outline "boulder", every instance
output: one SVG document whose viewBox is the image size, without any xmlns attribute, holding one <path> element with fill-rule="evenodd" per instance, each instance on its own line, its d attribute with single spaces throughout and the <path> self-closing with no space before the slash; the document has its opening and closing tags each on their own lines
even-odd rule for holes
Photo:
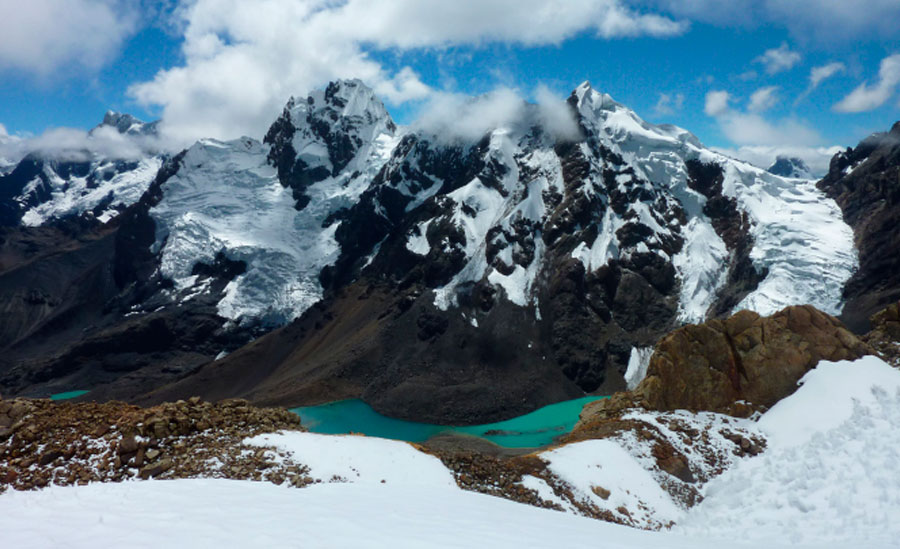
<svg viewBox="0 0 900 549">
<path fill-rule="evenodd" d="M 702 324 L 685 326 L 668 334 L 657 345 L 648 367 L 647 377 L 634 389 L 634 397 L 647 409 L 662 411 L 681 409 L 734 413 L 738 407 L 748 410 L 752 408 L 769 407 L 796 390 L 798 380 L 821 360 L 852 360 L 874 352 L 869 346 L 846 329 L 837 319 L 810 306 L 792 306 L 766 318 L 750 311 L 742 311 L 724 320 L 712 320 Z"/>
</svg>

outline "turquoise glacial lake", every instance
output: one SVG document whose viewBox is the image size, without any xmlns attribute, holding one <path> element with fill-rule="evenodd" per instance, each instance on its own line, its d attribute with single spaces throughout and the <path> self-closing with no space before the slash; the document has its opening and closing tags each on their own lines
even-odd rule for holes
<svg viewBox="0 0 900 549">
<path fill-rule="evenodd" d="M 65 400 L 75 398 L 83 395 L 88 393 L 88 390 L 76 390 L 50 395 L 50 399 L 56 401 L 61 400 Z"/>
<path fill-rule="evenodd" d="M 304 426 L 312 432 L 324 434 L 346 434 L 353 432 L 371 436 L 420 443 L 438 434 L 459 434 L 479 437 L 508 448 L 525 448 L 547 446 L 558 436 L 569 433 L 577 422 L 582 408 L 586 403 L 606 398 L 601 396 L 590 396 L 549 405 L 524 415 L 500 422 L 471 426 L 448 426 L 414 422 L 387 417 L 376 412 L 365 402 L 355 399 L 334 402 L 316 406 L 295 408 L 291 410 L 299 415 Z"/>
</svg>

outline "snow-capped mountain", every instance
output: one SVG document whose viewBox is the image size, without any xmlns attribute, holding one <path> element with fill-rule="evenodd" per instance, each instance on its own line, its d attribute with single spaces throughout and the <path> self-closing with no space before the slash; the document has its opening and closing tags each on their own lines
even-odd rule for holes
<svg viewBox="0 0 900 549">
<path fill-rule="evenodd" d="M 0 171 L 0 226 L 40 226 L 50 221 L 86 215 L 105 224 L 125 208 L 138 201 L 155 177 L 165 157 L 163 153 L 153 150 L 138 151 L 142 146 L 134 145 L 124 154 L 114 154 L 110 151 L 99 152 L 86 148 L 82 149 L 47 152 L 38 151 L 30 153 L 4 175 Z M 105 131 L 117 132 L 124 138 L 148 138 L 156 135 L 157 123 L 144 123 L 129 115 L 110 111 L 105 116 L 103 122 L 91 131 L 85 146 L 89 146 L 91 138 Z"/>
<path fill-rule="evenodd" d="M 227 143 L 204 139 L 188 149 L 173 175 L 161 186 L 161 200 L 148 212 L 156 227 L 154 250 L 159 250 L 161 275 L 174 281 L 176 291 L 185 290 L 191 295 L 205 290 L 194 268 L 199 263 L 211 263 L 217 254 L 245 264 L 247 269 L 229 284 L 218 306 L 218 314 L 237 323 L 259 323 L 273 328 L 288 323 L 323 297 L 319 276 L 323 268 L 337 260 L 340 249 L 334 235 L 337 224 L 327 221 L 339 210 L 352 206 L 368 187 L 396 144 L 396 127 L 384 107 L 371 90 L 358 81 L 336 83 L 301 100 L 291 99 L 265 138 L 265 144 L 247 137 Z"/>
<path fill-rule="evenodd" d="M 234 320 L 262 316 L 277 322 L 299 316 L 299 321 L 227 357 L 214 371 L 200 372 L 170 391 L 206 391 L 208 397 L 233 396 L 233 384 L 264 362 L 269 373 L 240 392 L 256 400 L 294 402 L 361 396 L 386 413 L 437 421 L 462 420 L 511 415 L 557 399 L 620 389 L 632 355 L 676 325 L 747 308 L 767 314 L 793 303 L 810 303 L 830 313 L 840 312 L 843 286 L 857 264 L 851 232 L 836 204 L 810 183 L 786 179 L 708 150 L 691 133 L 673 126 L 654 126 L 586 83 L 575 90 L 565 104 L 575 135 L 557 131 L 534 105 L 522 104 L 516 117 L 473 139 L 422 127 L 396 131 L 381 103 L 360 82 L 341 82 L 302 101 L 291 100 L 261 146 L 250 139 L 230 144 L 201 143 L 191 150 L 172 179 L 162 186 L 163 201 L 150 213 L 159 219 L 157 240 L 163 273 L 188 286 L 192 260 L 219 252 L 248 264 L 248 270 L 231 281 L 218 311 Z M 210 200 L 212 183 L 268 190 L 224 204 Z M 260 209 L 279 221 L 276 233 L 263 222 L 244 222 Z M 435 397 L 459 404 L 455 410 L 434 410 Z"/>
<path fill-rule="evenodd" d="M 788 178 L 801 179 L 815 179 L 815 178 L 808 166 L 802 159 L 794 157 L 778 156 L 773 164 L 766 170 L 770 173 Z"/>
</svg>

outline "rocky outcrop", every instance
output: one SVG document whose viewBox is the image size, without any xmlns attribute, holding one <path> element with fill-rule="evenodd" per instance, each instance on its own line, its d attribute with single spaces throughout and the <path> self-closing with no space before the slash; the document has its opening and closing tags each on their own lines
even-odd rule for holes
<svg viewBox="0 0 900 549">
<path fill-rule="evenodd" d="M 750 311 L 742 311 L 723 321 L 714 320 L 703 324 L 685 326 L 664 337 L 657 345 L 649 364 L 647 376 L 634 391 L 646 404 L 648 408 L 661 411 L 679 409 L 719 411 L 728 411 L 739 401 L 758 407 L 769 407 L 795 390 L 797 381 L 821 360 L 854 360 L 872 351 L 836 319 L 809 306 L 788 307 L 770 317 L 762 317 Z"/>
<path fill-rule="evenodd" d="M 657 345 L 649 364 L 646 378 L 631 392 L 620 393 L 607 400 L 589 404 L 582 413 L 582 423 L 616 416 L 621 410 L 637 407 L 649 410 L 668 411 L 681 409 L 720 412 L 744 417 L 758 410 L 764 410 L 795 391 L 800 378 L 820 361 L 853 360 L 874 351 L 833 317 L 810 306 L 796 306 L 787 308 L 769 317 L 762 317 L 750 311 L 742 311 L 725 320 L 712 320 L 702 324 L 685 326 L 664 337 Z"/>
<path fill-rule="evenodd" d="M 856 247 L 859 253 L 859 268 L 847 283 L 844 290 L 845 305 L 841 317 L 850 328 L 859 333 L 865 332 L 870 328 L 868 321 L 871 315 L 900 298 L 900 233 L 897 229 L 900 224 L 900 121 L 888 133 L 877 133 L 860 142 L 858 146 L 835 155 L 831 162 L 829 172 L 818 184 L 819 188 L 836 201 L 843 211 L 844 220 L 853 227 Z"/>
<path fill-rule="evenodd" d="M 300 486 L 308 483 L 305 467 L 273 454 L 274 450 L 243 446 L 244 438 L 270 432 L 301 429 L 299 416 L 282 409 L 261 409 L 250 406 L 246 401 L 232 400 L 213 404 L 192 398 L 187 400 L 144 409 L 120 403 L 55 403 L 51 401 L 22 399 L 0 400 L 0 493 L 7 488 L 26 489 L 101 481 L 118 481 L 136 478 L 191 478 L 204 477 L 263 480 Z"/>
</svg>

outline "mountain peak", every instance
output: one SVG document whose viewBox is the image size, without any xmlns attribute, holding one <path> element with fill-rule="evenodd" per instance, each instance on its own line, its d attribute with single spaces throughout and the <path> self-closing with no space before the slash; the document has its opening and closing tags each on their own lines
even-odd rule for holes
<svg viewBox="0 0 900 549">
<path fill-rule="evenodd" d="M 111 127 L 116 129 L 120 134 L 127 135 L 151 135 L 156 134 L 157 130 L 158 122 L 147 123 L 135 117 L 131 114 L 108 110 L 105 114 L 102 122 L 92 130 L 92 132 L 103 127 Z"/>
<path fill-rule="evenodd" d="M 784 177 L 806 179 L 812 179 L 813 176 L 808 166 L 802 159 L 795 157 L 790 157 L 783 155 L 778 155 L 774 164 L 767 169 L 767 172 Z"/>
<path fill-rule="evenodd" d="M 573 91 L 570 97 L 570 101 L 578 110 L 584 114 L 589 112 L 608 111 L 613 111 L 624 106 L 614 100 L 610 95 L 601 92 L 592 86 L 590 82 L 586 80 Z"/>
</svg>

